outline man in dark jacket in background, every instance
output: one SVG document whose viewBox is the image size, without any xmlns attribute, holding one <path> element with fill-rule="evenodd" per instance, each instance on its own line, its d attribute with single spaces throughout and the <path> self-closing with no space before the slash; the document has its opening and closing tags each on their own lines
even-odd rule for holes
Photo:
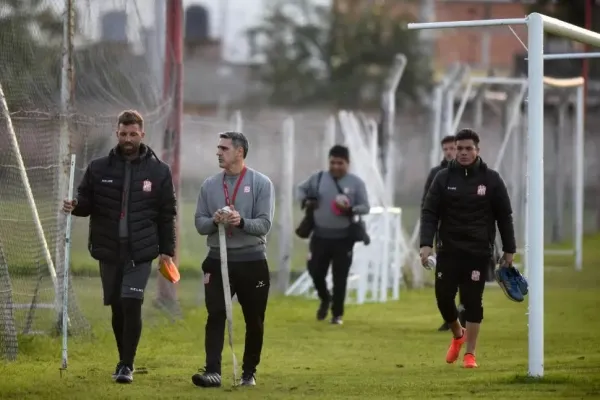
<svg viewBox="0 0 600 400">
<path fill-rule="evenodd" d="M 454 363 L 459 357 L 462 346 L 466 341 L 466 351 L 463 362 L 465 368 L 476 368 L 475 352 L 478 334 L 483 316 L 482 299 L 490 261 L 493 254 L 497 223 L 500 234 L 504 253 L 500 263 L 501 267 L 511 265 L 516 249 L 511 203 L 505 183 L 497 172 L 486 165 L 479 156 L 479 136 L 473 130 L 463 129 L 456 135 L 457 157 L 448 167 L 437 174 L 427 194 L 421 215 L 420 257 L 424 265 L 433 252 L 433 243 L 437 232 L 437 258 L 435 292 L 438 307 L 445 321 L 449 324 L 453 338 L 446 356 L 446 363 Z M 455 304 L 455 297 L 459 286 L 462 290 L 466 317 L 466 329 L 460 324 Z"/>
<path fill-rule="evenodd" d="M 443 169 L 447 168 L 448 164 L 456 158 L 456 150 L 455 135 L 448 135 L 443 138 L 440 143 L 444 157 L 440 164 L 430 169 L 425 185 L 422 198 L 421 207 L 422 208 L 428 191 L 437 173 Z M 462 296 L 462 292 L 459 287 L 459 301 L 460 303 L 457 308 L 460 321 L 464 326 L 465 323 L 465 317 Z M 447 323 L 444 321 L 437 331 L 447 331 L 450 329 Z"/>
<path fill-rule="evenodd" d="M 121 113 L 118 118 L 116 136 L 119 144 L 110 151 L 110 155 L 91 161 L 78 188 L 77 198 L 64 200 L 63 210 L 79 217 L 90 217 L 89 250 L 92 257 L 99 261 L 105 305 L 110 305 L 112 310 L 112 324 L 119 355 L 119 360 L 113 378 L 119 383 L 129 383 L 133 381 L 134 360 L 142 329 L 142 306 L 144 294 L 151 271 L 151 262 L 158 257 L 165 262 L 170 262 L 175 250 L 175 230 L 176 202 L 171 172 L 169 166 L 158 159 L 154 152 L 142 142 L 144 136 L 143 119 L 137 111 L 129 110 Z"/>
</svg>

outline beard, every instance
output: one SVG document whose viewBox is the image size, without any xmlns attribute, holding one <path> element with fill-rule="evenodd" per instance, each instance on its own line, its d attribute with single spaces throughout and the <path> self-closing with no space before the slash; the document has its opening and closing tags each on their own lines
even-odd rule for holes
<svg viewBox="0 0 600 400">
<path fill-rule="evenodd" d="M 125 143 L 123 144 L 119 144 L 119 148 L 122 154 L 125 155 L 133 155 L 137 153 L 139 149 L 139 145 L 138 145 L 131 143 Z"/>
</svg>

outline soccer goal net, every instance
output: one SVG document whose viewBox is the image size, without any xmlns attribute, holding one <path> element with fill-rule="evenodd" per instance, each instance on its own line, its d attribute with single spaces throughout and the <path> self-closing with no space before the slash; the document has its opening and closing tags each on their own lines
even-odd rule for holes
<svg viewBox="0 0 600 400">
<path fill-rule="evenodd" d="M 106 155 L 115 144 L 116 115 L 124 109 L 137 109 L 145 118 L 146 141 L 160 156 L 164 132 L 171 109 L 170 91 L 162 92 L 162 77 L 150 61 L 157 44 L 151 41 L 152 35 L 140 28 L 152 25 L 153 20 L 144 20 L 135 10 L 139 6 L 135 0 L 122 0 L 106 2 L 44 0 L 13 2 L 0 10 L 0 85 L 1 90 L 0 125 L 0 357 L 14 359 L 17 355 L 20 335 L 59 333 L 61 326 L 66 218 L 60 209 L 67 194 L 70 153 L 77 155 L 75 186 L 79 183 L 87 164 L 95 158 Z M 97 263 L 88 254 L 88 218 L 75 218 L 73 222 L 68 303 L 69 335 L 88 335 L 102 303 Z M 95 27 L 102 25 L 100 36 Z"/>
</svg>

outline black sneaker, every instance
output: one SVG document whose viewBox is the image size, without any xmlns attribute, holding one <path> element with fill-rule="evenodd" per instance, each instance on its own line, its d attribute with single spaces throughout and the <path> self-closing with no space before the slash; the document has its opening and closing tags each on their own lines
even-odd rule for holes
<svg viewBox="0 0 600 400">
<path fill-rule="evenodd" d="M 115 370 L 112 375 L 112 378 L 113 380 L 117 378 L 118 375 L 121 368 L 122 368 L 123 364 L 121 361 L 119 361 L 116 366 Z"/>
<path fill-rule="evenodd" d="M 328 313 L 329 303 L 328 301 L 321 301 L 321 302 L 316 314 L 317 320 L 322 321 L 326 318 Z"/>
<path fill-rule="evenodd" d="M 114 373 L 112 375 L 112 379 L 116 379 L 116 378 L 118 375 L 120 370 L 124 365 L 125 364 L 121 361 L 119 361 L 116 366 Z M 132 373 L 135 372 L 135 367 L 132 371 Z"/>
<path fill-rule="evenodd" d="M 133 382 L 133 371 L 127 366 L 123 365 L 119 371 L 115 379 L 117 383 L 128 384 Z"/>
<path fill-rule="evenodd" d="M 444 332 L 450 330 L 449 324 L 445 322 L 438 328 L 439 333 L 440 332 Z"/>
<path fill-rule="evenodd" d="M 331 324 L 338 325 L 342 325 L 343 323 L 342 317 L 341 316 L 339 317 L 333 317 L 331 320 Z"/>
<path fill-rule="evenodd" d="M 120 370 L 124 365 L 125 364 L 121 361 L 117 363 L 115 370 L 112 375 L 112 380 L 116 379 L 118 375 Z M 131 370 L 132 373 L 136 372 L 135 367 Z M 144 373 L 145 372 L 145 368 L 142 368 L 142 373 Z"/>
<path fill-rule="evenodd" d="M 255 374 L 250 372 L 244 372 L 242 375 L 240 382 L 240 386 L 256 386 L 256 381 Z"/>
<path fill-rule="evenodd" d="M 192 381 L 196 386 L 203 387 L 221 387 L 221 374 L 213 372 L 208 372 L 202 369 L 197 373 L 192 376 Z"/>
</svg>

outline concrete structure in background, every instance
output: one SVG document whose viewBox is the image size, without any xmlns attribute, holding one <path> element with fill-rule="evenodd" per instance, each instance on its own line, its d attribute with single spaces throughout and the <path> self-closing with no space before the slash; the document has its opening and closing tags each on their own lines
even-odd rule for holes
<svg viewBox="0 0 600 400">
<path fill-rule="evenodd" d="M 101 40 L 104 42 L 123 43 L 128 43 L 127 28 L 127 13 L 124 11 L 111 11 L 103 15 L 101 24 L 102 28 Z"/>
<path fill-rule="evenodd" d="M 242 64 L 232 64 L 222 59 L 223 50 L 221 40 L 213 39 L 209 37 L 210 28 L 209 24 L 210 18 L 209 12 L 205 7 L 198 5 L 187 7 L 185 14 L 185 33 L 184 42 L 185 46 L 184 57 L 184 111 L 188 113 L 226 116 L 235 108 L 239 107 L 248 96 L 251 66 Z"/>
</svg>

